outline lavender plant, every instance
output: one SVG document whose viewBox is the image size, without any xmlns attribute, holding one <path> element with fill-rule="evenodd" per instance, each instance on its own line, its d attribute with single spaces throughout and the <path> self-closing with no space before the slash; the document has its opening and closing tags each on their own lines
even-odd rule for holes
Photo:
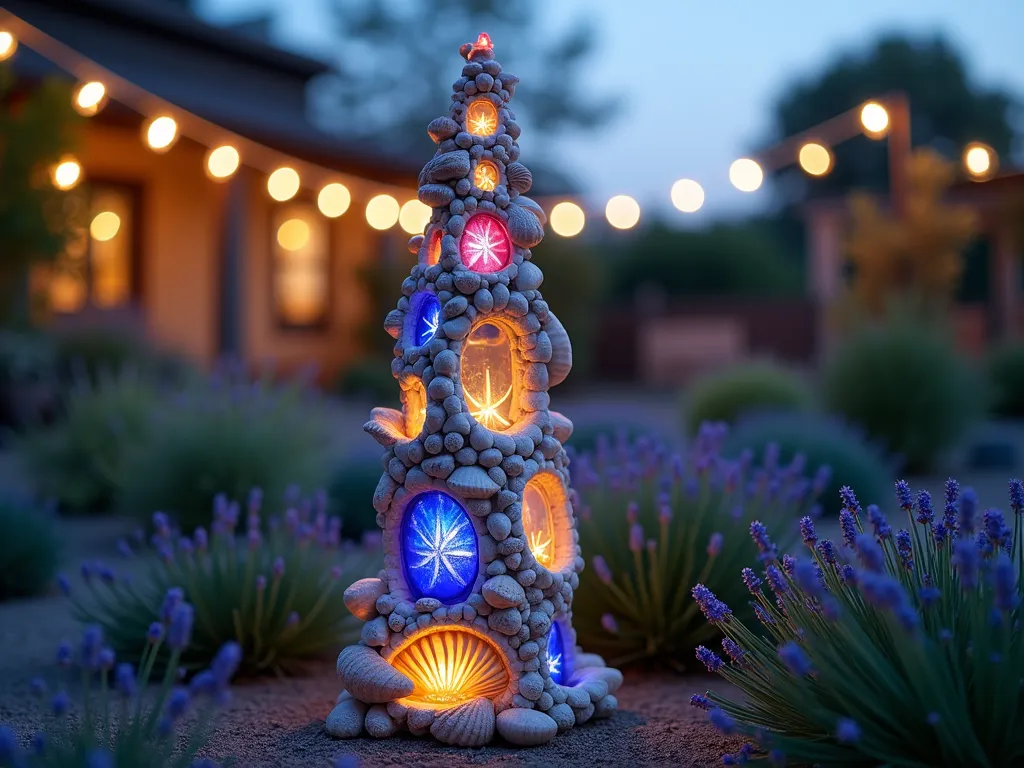
<svg viewBox="0 0 1024 768">
<path fill-rule="evenodd" d="M 340 540 L 341 519 L 327 516 L 324 494 L 302 501 L 293 489 L 285 515 L 262 522 L 262 494 L 256 489 L 248 497 L 244 534 L 239 535 L 240 506 L 221 495 L 215 499 L 212 529 L 197 528 L 191 537 L 181 536 L 162 513 L 154 514 L 151 542 L 157 553 L 147 555 L 142 579 L 120 578 L 103 564 L 84 564 L 81 570 L 86 589 L 68 590 L 77 619 L 103 627 L 118 656 L 134 661 L 141 660 L 149 647 L 138 640 L 157 616 L 152 607 L 159 596 L 169 591 L 186 596 L 195 607 L 196 619 L 192 642 L 177 664 L 191 671 L 206 666 L 222 644 L 231 640 L 241 648 L 240 674 L 287 673 L 298 662 L 358 640 L 359 624 L 346 608 L 341 595 L 350 582 L 379 570 L 379 547 L 368 541 L 362 547 Z M 131 543 L 122 540 L 118 545 L 125 557 L 136 557 Z"/>
<path fill-rule="evenodd" d="M 802 455 L 784 467 L 779 464 L 777 446 L 767 446 L 760 466 L 755 466 L 750 451 L 731 461 L 720 453 L 726 429 L 722 424 L 704 424 L 686 453 L 676 454 L 644 437 L 632 442 L 621 437 L 614 445 L 606 438 L 599 440 L 595 454 L 575 457 L 572 464 L 573 483 L 583 502 L 577 507 L 581 547 L 590 558 L 574 603 L 574 623 L 584 645 L 609 657 L 616 664 L 648 660 L 680 668 L 694 645 L 716 635 L 719 629 L 702 622 L 697 606 L 680 586 L 702 581 L 737 600 L 743 588 L 735 586 L 732 577 L 757 551 L 746 534 L 751 518 L 779 522 L 817 514 L 815 499 L 829 480 L 830 470 L 823 466 L 811 480 L 805 477 Z"/>
<path fill-rule="evenodd" d="M 21 500 L 3 497 L 0 501 L 0 601 L 39 594 L 52 587 L 60 558 L 60 541 L 51 511 L 39 509 Z"/>
<path fill-rule="evenodd" d="M 702 583 L 691 592 L 710 624 L 725 634 L 722 644 L 725 658 L 705 646 L 697 647 L 697 657 L 741 691 L 741 699 L 712 694 L 693 697 L 692 704 L 710 711 L 711 721 L 724 731 L 743 733 L 778 762 L 827 766 L 1011 766 L 1024 762 L 1024 745 L 1018 736 L 1024 726 L 1024 710 L 1018 704 L 1024 668 L 1024 634 L 1021 629 L 1021 573 L 1024 562 L 1020 516 L 1024 508 L 1024 487 L 1018 479 L 1009 482 L 1012 528 L 998 509 L 980 511 L 975 493 L 948 480 L 942 509 L 936 509 L 926 490 L 914 495 L 905 481 L 896 483 L 897 503 L 908 522 L 896 531 L 876 505 L 862 509 L 850 488 L 842 489 L 841 543 L 819 539 L 809 518 L 798 525 L 807 551 L 798 557 L 782 556 L 762 545 L 759 566 L 742 571 L 763 629 L 754 631 L 735 619 L 728 604 Z M 752 753 L 749 746 L 740 754 L 724 756 L 726 764 L 745 763 Z M 754 538 L 764 542 L 760 528 Z"/>
<path fill-rule="evenodd" d="M 21 749 L 14 731 L 0 725 L 0 768 L 65 768 L 69 766 L 153 768 L 215 768 L 212 761 L 195 757 L 210 741 L 215 712 L 230 698 L 229 685 L 240 660 L 240 650 L 235 643 L 225 644 L 214 657 L 209 669 L 195 676 L 188 687 L 178 683 L 178 661 L 186 654 L 193 628 L 193 607 L 172 591 L 164 600 L 161 619 L 144 632 L 144 648 L 138 668 L 127 662 L 118 663 L 114 650 L 104 643 L 103 631 L 96 625 L 85 628 L 78 650 L 65 641 L 57 650 L 57 663 L 62 669 L 79 668 L 82 701 L 73 714 L 70 695 L 62 688 L 49 698 L 46 682 L 40 677 L 31 683 L 46 725 L 32 736 L 28 752 Z M 146 695 L 157 657 L 166 650 L 170 658 L 154 696 Z M 97 676 L 99 680 L 98 692 L 92 683 Z"/>
</svg>

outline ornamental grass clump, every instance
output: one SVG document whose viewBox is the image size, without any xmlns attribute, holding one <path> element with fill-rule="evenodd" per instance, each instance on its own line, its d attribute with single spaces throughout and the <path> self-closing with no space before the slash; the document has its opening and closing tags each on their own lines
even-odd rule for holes
<svg viewBox="0 0 1024 768">
<path fill-rule="evenodd" d="M 161 512 L 153 516 L 152 552 L 146 554 L 142 578 L 122 578 L 100 563 L 82 565 L 83 588 L 70 589 L 65 578 L 61 583 L 71 597 L 77 619 L 101 626 L 120 657 L 135 662 L 149 649 L 139 639 L 166 610 L 154 611 L 163 593 L 182 595 L 196 608 L 193 640 L 177 664 L 190 672 L 206 666 L 225 642 L 236 642 L 241 649 L 240 674 L 287 673 L 296 663 L 358 640 L 361 623 L 350 614 L 342 599 L 344 588 L 356 579 L 377 573 L 380 566 L 379 543 L 360 546 L 340 540 L 341 519 L 327 516 L 324 494 L 301 502 L 294 491 L 284 516 L 262 520 L 262 494 L 257 490 L 249 493 L 243 531 L 239 531 L 240 506 L 221 495 L 216 498 L 212 528 L 197 527 L 192 536 L 182 536 Z M 124 540 L 118 544 L 124 556 L 135 557 L 132 544 Z"/>
<path fill-rule="evenodd" d="M 726 429 L 722 424 L 705 424 L 686 452 L 678 455 L 648 439 L 599 441 L 596 452 L 573 458 L 572 480 L 581 497 L 579 531 L 582 550 L 590 557 L 574 605 L 574 622 L 584 647 L 604 654 L 612 664 L 646 661 L 682 668 L 694 645 L 718 635 L 718 628 L 705 624 L 683 586 L 700 580 L 738 602 L 744 587 L 735 585 L 733 576 L 759 552 L 746 533 L 752 519 L 781 523 L 817 513 L 815 499 L 829 481 L 829 469 L 823 466 L 812 478 L 805 477 L 803 457 L 781 466 L 776 446 L 768 446 L 758 466 L 749 452 L 732 461 L 720 453 Z M 760 546 L 774 550 L 766 534 Z"/>
<path fill-rule="evenodd" d="M 1020 517 L 1024 508 L 1024 487 L 1018 479 L 1010 482 L 1011 523 L 996 509 L 981 510 L 974 492 L 948 480 L 943 507 L 936 508 L 926 490 L 914 495 L 905 481 L 896 483 L 897 502 L 907 520 L 897 529 L 875 505 L 862 509 L 850 488 L 843 488 L 839 544 L 818 537 L 809 518 L 799 524 L 806 550 L 796 557 L 774 555 L 743 571 L 743 578 L 762 623 L 757 632 L 733 618 L 729 605 L 702 583 L 691 592 L 710 624 L 723 633 L 722 654 L 700 645 L 696 657 L 740 690 L 740 699 L 713 694 L 693 697 L 692 704 L 710 711 L 712 721 L 723 731 L 743 733 L 778 762 L 832 766 L 1011 766 L 1024 762 L 1024 709 L 1019 706 L 1021 681 L 1024 676 L 1024 635 L 1021 628 L 1021 573 L 1024 562 Z M 747 762 L 750 747 L 738 754 L 725 756 L 726 765 Z"/>
<path fill-rule="evenodd" d="M 229 685 L 240 660 L 239 646 L 228 642 L 215 654 L 209 669 L 195 676 L 188 686 L 179 683 L 177 662 L 186 654 L 193 628 L 193 607 L 175 595 L 168 595 L 164 620 L 155 624 L 142 634 L 144 650 L 139 667 L 119 660 L 98 626 L 86 627 L 78 649 L 64 641 L 57 650 L 57 664 L 63 669 L 78 668 L 81 700 L 76 707 L 63 687 L 51 695 L 43 678 L 34 679 L 31 686 L 45 725 L 32 736 L 27 750 L 22 749 L 13 730 L 0 725 L 0 768 L 51 768 L 128 766 L 135 768 L 216 768 L 212 760 L 195 758 L 209 743 L 217 710 L 230 699 Z M 170 655 L 156 691 L 146 691 L 153 677 L 156 658 L 165 652 Z"/>
<path fill-rule="evenodd" d="M 55 520 L 51 512 L 17 499 L 0 497 L 0 601 L 37 595 L 52 587 L 55 574 L 59 566 L 61 554 L 61 544 Z"/>
</svg>

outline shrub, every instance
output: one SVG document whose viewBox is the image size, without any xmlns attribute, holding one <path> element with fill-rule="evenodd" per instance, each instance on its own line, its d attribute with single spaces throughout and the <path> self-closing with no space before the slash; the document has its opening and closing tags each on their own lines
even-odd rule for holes
<svg viewBox="0 0 1024 768">
<path fill-rule="evenodd" d="M 733 425 L 739 417 L 750 412 L 765 411 L 804 411 L 812 409 L 814 398 L 812 392 L 802 377 L 796 372 L 769 361 L 757 361 L 738 365 L 703 375 L 695 381 L 684 395 L 684 408 L 687 433 L 694 434 L 703 422 L 723 422 Z"/>
<path fill-rule="evenodd" d="M 98 326 L 53 334 L 56 373 L 61 381 L 73 384 L 83 377 L 94 383 L 98 381 L 101 374 L 116 374 L 128 369 L 133 371 L 141 378 L 162 384 L 180 384 L 191 378 L 194 372 L 183 359 L 156 347 L 139 333 L 135 333 L 112 327 Z"/>
<path fill-rule="evenodd" d="M 154 389 L 130 371 L 114 376 L 103 373 L 95 383 L 83 379 L 63 396 L 62 418 L 45 425 L 32 426 L 14 440 L 13 447 L 20 457 L 37 492 L 44 497 L 56 501 L 62 511 L 77 513 L 110 511 L 122 474 L 122 467 L 126 456 L 137 448 L 145 437 L 158 396 Z"/>
<path fill-rule="evenodd" d="M 96 625 L 86 628 L 78 651 L 65 641 L 57 650 L 57 661 L 60 668 L 80 667 L 81 700 L 79 711 L 69 715 L 72 703 L 66 690 L 60 690 L 49 700 L 50 723 L 31 738 L 31 753 L 22 752 L 12 731 L 0 726 L 0 766 L 31 766 L 41 768 L 128 766 L 135 768 L 184 768 L 202 765 L 214 768 L 212 761 L 192 762 L 209 741 L 215 712 L 230 696 L 229 686 L 238 662 L 238 647 L 228 643 L 217 653 L 209 670 L 195 677 L 189 687 L 178 685 L 176 661 L 188 646 L 192 627 L 193 607 L 171 595 L 165 602 L 164 623 L 155 623 L 140 639 L 146 647 L 139 667 L 126 663 L 117 664 L 113 650 L 105 646 L 102 632 Z M 154 658 L 168 649 L 172 663 L 166 665 L 155 698 L 144 694 L 152 676 Z M 32 681 L 33 692 L 40 700 L 47 695 L 47 685 L 40 677 Z M 101 683 L 98 695 L 89 682 L 97 675 Z"/>
<path fill-rule="evenodd" d="M 126 458 L 117 505 L 122 512 L 146 518 L 155 510 L 165 511 L 186 531 L 206 523 L 214 497 L 222 491 L 232 498 L 243 498 L 250 488 L 261 487 L 272 502 L 279 502 L 292 481 L 303 487 L 323 488 L 329 476 L 332 425 L 316 395 L 294 384 L 278 387 L 263 381 L 252 383 L 238 376 L 218 377 L 182 389 L 155 414 L 145 441 Z"/>
<path fill-rule="evenodd" d="M 1024 343 L 1008 343 L 995 348 L 990 354 L 987 361 L 987 370 L 990 388 L 991 400 L 990 406 L 992 414 L 1005 418 L 1024 419 Z"/>
<path fill-rule="evenodd" d="M 822 490 L 821 498 L 828 500 L 838 499 L 840 487 L 846 485 L 860 489 L 862 497 L 870 502 L 877 502 L 882 499 L 897 472 L 893 462 L 878 448 L 865 439 L 862 430 L 846 424 L 838 418 L 812 413 L 762 413 L 743 418 L 730 432 L 723 451 L 729 456 L 738 455 L 745 447 L 758 454 L 773 444 L 777 446 L 781 463 L 789 463 L 801 454 L 811 467 L 828 466 L 831 470 L 831 480 Z"/>
<path fill-rule="evenodd" d="M 608 445 L 611 440 L 621 442 L 633 442 L 639 438 L 649 436 L 644 428 L 635 424 L 605 422 L 603 423 L 591 423 L 575 426 L 567 444 L 574 454 L 592 453 L 597 449 L 599 444 Z"/>
<path fill-rule="evenodd" d="M 830 410 L 863 427 L 869 436 L 903 459 L 908 473 L 924 473 L 931 469 L 938 458 L 958 440 L 980 412 L 983 396 L 981 383 L 974 370 L 938 332 L 901 322 L 887 325 L 870 325 L 853 332 L 826 364 L 823 377 L 824 401 Z"/>
<path fill-rule="evenodd" d="M 1010 481 L 1010 501 L 1015 519 L 1012 532 L 997 509 L 979 515 L 975 494 L 947 481 L 944 513 L 936 515 L 927 491 L 914 498 L 906 482 L 896 483 L 898 504 L 907 517 L 906 528 L 895 533 L 877 506 L 862 511 L 851 490 L 844 489 L 840 547 L 817 538 L 809 519 L 799 524 L 808 552 L 795 559 L 769 553 L 762 560 L 767 590 L 751 568 L 742 574 L 765 626 L 758 634 L 732 618 L 728 606 L 701 584 L 692 593 L 708 619 L 727 636 L 722 642 L 729 663 L 707 648 L 697 648 L 698 657 L 740 690 L 740 699 L 713 694 L 693 697 L 693 704 L 711 710 L 711 718 L 719 727 L 747 735 L 778 760 L 826 766 L 925 765 L 1009 766 L 1024 761 L 1024 747 L 1016 736 L 1024 725 L 1016 682 L 1024 675 L 1021 592 L 1022 543 L 1020 526 L 1024 489 L 1019 481 Z M 726 757 L 735 764 L 747 754 Z"/>
<path fill-rule="evenodd" d="M 383 473 L 380 461 L 372 457 L 349 457 L 340 463 L 334 473 L 328 487 L 328 496 L 332 508 L 339 512 L 342 522 L 342 537 L 357 540 L 366 533 L 379 531 L 376 522 L 376 513 L 372 505 L 372 498 Z"/>
<path fill-rule="evenodd" d="M 733 462 L 723 458 L 720 451 L 724 425 L 704 425 L 689 452 L 682 458 L 644 438 L 610 447 L 603 441 L 595 456 L 583 455 L 572 463 L 572 477 L 582 499 L 579 528 L 580 544 L 589 561 L 574 602 L 574 623 L 584 647 L 591 647 L 618 663 L 647 660 L 679 667 L 691 648 L 717 631 L 701 621 L 694 604 L 686 602 L 683 586 L 700 580 L 714 585 L 734 598 L 740 596 L 732 577 L 756 552 L 746 533 L 750 520 L 783 521 L 811 512 L 815 495 L 828 482 L 827 470 L 820 471 L 813 483 L 803 478 L 801 465 L 779 466 L 776 453 L 768 452 L 762 466 L 753 466 L 750 453 Z"/>
<path fill-rule="evenodd" d="M 42 593 L 51 585 L 60 557 L 60 542 L 54 522 L 50 515 L 27 504 L 11 499 L 0 499 L 0 600 L 32 596 Z"/>
<path fill-rule="evenodd" d="M 88 589 L 70 592 L 77 619 L 102 626 L 118 656 L 133 661 L 142 659 L 148 647 L 140 641 L 150 623 L 160 618 L 154 607 L 160 595 L 178 590 L 195 606 L 196 618 L 192 644 L 176 663 L 192 671 L 209 664 L 220 646 L 231 640 L 241 647 L 240 674 L 287 673 L 299 661 L 358 640 L 361 624 L 346 609 L 341 595 L 351 581 L 378 572 L 379 556 L 340 542 L 340 518 L 327 517 L 322 493 L 314 503 L 302 502 L 289 507 L 283 518 L 261 521 L 261 493 L 251 492 L 246 511 L 246 536 L 240 541 L 236 535 L 240 507 L 221 496 L 216 501 L 212 528 L 197 528 L 191 538 L 180 537 L 161 513 L 154 515 L 156 558 L 151 562 L 144 579 L 129 584 L 102 565 L 83 565 L 82 574 Z M 118 545 L 124 554 L 131 556 L 130 544 L 122 542 Z"/>
<path fill-rule="evenodd" d="M 50 339 L 42 334 L 8 331 L 0 331 L 0 427 L 18 428 L 26 424 L 36 422 L 53 408 L 56 397 L 56 388 L 54 378 L 54 352 Z"/>
<path fill-rule="evenodd" d="M 372 403 L 374 407 L 395 406 L 399 403 L 399 385 L 391 371 L 390 362 L 387 358 L 374 357 L 356 362 L 345 368 L 339 376 L 336 388 L 337 394 L 343 397 Z"/>
</svg>

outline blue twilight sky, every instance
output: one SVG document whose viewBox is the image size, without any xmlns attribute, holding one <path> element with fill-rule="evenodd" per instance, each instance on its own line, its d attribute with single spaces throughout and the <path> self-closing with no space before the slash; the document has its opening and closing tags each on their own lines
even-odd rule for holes
<svg viewBox="0 0 1024 768">
<path fill-rule="evenodd" d="M 718 0 L 547 0 L 550 26 L 558 29 L 583 11 L 594 15 L 599 32 L 599 53 L 590 63 L 593 80 L 624 96 L 623 110 L 615 122 L 583 139 L 561 140 L 560 154 L 576 169 L 588 200 L 598 211 L 610 195 L 624 193 L 638 198 L 643 209 L 653 206 L 673 212 L 667 197 L 673 181 L 684 176 L 698 180 L 707 192 L 704 210 L 690 218 L 696 221 L 745 211 L 764 203 L 766 192 L 745 195 L 731 188 L 726 174 L 730 163 L 753 146 L 768 128 L 771 103 L 787 82 L 819 67 L 840 51 L 860 46 L 877 34 L 894 29 L 926 34 L 942 31 L 966 54 L 976 81 L 1007 87 L 1024 98 L 1024 0 Z M 267 8 L 280 10 L 276 42 L 287 47 L 321 53 L 330 40 L 328 25 L 319 24 L 330 0 L 202 0 L 200 10 L 213 21 L 237 19 Z"/>
</svg>

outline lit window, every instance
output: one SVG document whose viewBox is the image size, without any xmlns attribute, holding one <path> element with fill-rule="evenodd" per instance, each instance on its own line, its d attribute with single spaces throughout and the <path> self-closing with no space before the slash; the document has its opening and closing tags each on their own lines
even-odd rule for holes
<svg viewBox="0 0 1024 768">
<path fill-rule="evenodd" d="M 497 166 L 493 162 L 486 160 L 480 160 L 477 165 L 474 172 L 474 185 L 483 192 L 493 191 L 499 183 L 499 172 Z"/>
<path fill-rule="evenodd" d="M 329 252 L 329 224 L 313 205 L 287 205 L 275 210 L 272 223 L 273 285 L 275 313 L 280 324 L 287 327 L 316 327 L 325 323 L 329 308 L 328 294 L 330 261 Z"/>
<path fill-rule="evenodd" d="M 49 302 L 53 311 L 60 313 L 78 312 L 88 306 L 103 309 L 114 309 L 127 306 L 137 299 L 136 209 L 137 193 L 130 188 L 93 182 L 88 193 L 73 203 L 79 209 L 71 213 L 75 224 L 64 253 L 54 264 L 48 286 Z"/>
<path fill-rule="evenodd" d="M 461 365 L 461 378 L 464 394 L 469 406 L 470 414 L 484 427 L 498 431 L 510 428 L 515 418 L 515 375 L 511 341 L 503 325 L 483 321 L 472 330 L 463 349 Z"/>
<path fill-rule="evenodd" d="M 487 98 L 482 98 L 475 101 L 469 106 L 466 116 L 466 130 L 471 134 L 483 137 L 491 136 L 496 132 L 498 124 L 498 116 L 496 107 Z"/>
</svg>

